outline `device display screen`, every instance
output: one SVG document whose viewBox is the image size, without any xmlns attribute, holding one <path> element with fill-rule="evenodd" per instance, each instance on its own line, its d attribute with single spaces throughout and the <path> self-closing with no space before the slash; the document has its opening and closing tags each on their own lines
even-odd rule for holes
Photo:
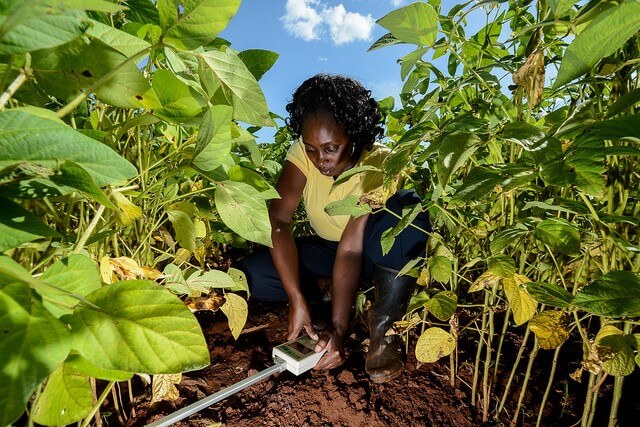
<svg viewBox="0 0 640 427">
<path fill-rule="evenodd" d="M 294 342 L 289 343 L 289 346 L 300 353 L 305 356 L 309 354 L 315 353 L 314 349 L 309 348 L 305 346 L 301 343 L 297 341 L 292 341 Z"/>
</svg>

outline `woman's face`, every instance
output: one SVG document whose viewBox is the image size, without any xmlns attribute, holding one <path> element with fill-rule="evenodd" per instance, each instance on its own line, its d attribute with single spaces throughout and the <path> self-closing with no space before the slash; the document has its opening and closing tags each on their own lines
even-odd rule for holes
<svg viewBox="0 0 640 427">
<path fill-rule="evenodd" d="M 353 166 L 354 162 L 352 158 L 354 153 L 354 146 L 349 142 L 349 138 L 343 127 L 337 124 L 331 115 L 326 113 L 313 113 L 304 117 L 302 127 L 302 137 L 306 152 L 309 158 L 315 166 L 323 175 L 335 177 Z"/>
</svg>

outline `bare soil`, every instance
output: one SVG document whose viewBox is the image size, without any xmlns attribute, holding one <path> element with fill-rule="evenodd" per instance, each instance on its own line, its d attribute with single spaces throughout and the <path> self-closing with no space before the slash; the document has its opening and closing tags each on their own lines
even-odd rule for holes
<svg viewBox="0 0 640 427">
<path fill-rule="evenodd" d="M 289 372 L 277 374 L 179 422 L 179 426 L 416 426 L 449 426 L 508 425 L 519 397 L 523 376 L 516 377 L 503 414 L 504 419 L 482 423 L 481 394 L 476 407 L 471 406 L 471 389 L 476 342 L 462 339 L 459 344 L 460 365 L 453 387 L 450 383 L 449 357 L 432 364 L 422 364 L 416 361 L 413 350 L 417 337 L 412 332 L 406 369 L 401 376 L 386 384 L 373 384 L 364 371 L 365 347 L 368 336 L 366 323 L 360 319 L 355 322 L 352 333 L 346 341 L 347 359 L 345 365 L 328 372 L 311 371 L 297 377 Z M 283 305 L 275 307 L 252 306 L 246 328 L 237 341 L 232 338 L 222 313 L 198 312 L 197 316 L 205 332 L 211 354 L 211 365 L 203 370 L 184 374 L 179 390 L 180 396 L 177 400 L 150 404 L 149 386 L 133 394 L 138 397 L 132 408 L 125 408 L 129 414 L 125 424 L 129 426 L 142 426 L 174 412 L 187 405 L 214 393 L 272 365 L 271 348 L 285 340 L 287 325 L 287 307 Z M 579 366 L 579 362 L 561 359 L 540 426 L 571 426 L 580 420 L 585 385 L 568 378 L 568 374 Z M 535 426 L 538 410 L 549 376 L 552 350 L 538 354 L 517 425 Z M 496 408 L 511 367 L 510 357 L 515 356 L 519 345 L 519 334 L 509 334 L 503 348 L 504 358 L 500 363 L 506 367 L 498 374 L 497 397 L 492 397 L 491 410 Z M 639 404 L 624 401 L 620 426 L 630 425 Z M 608 417 L 608 408 L 598 408 L 604 424 Z M 603 402 L 610 394 L 611 386 L 603 385 Z M 112 412 L 108 425 L 118 425 Z M 602 425 L 598 418 L 593 425 Z M 634 391 L 624 390 L 632 397 Z"/>
</svg>

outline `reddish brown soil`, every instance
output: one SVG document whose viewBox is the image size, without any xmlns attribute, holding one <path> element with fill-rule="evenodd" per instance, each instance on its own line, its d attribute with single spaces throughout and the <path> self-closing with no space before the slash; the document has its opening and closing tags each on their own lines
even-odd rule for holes
<svg viewBox="0 0 640 427">
<path fill-rule="evenodd" d="M 461 339 L 459 351 L 461 364 L 453 387 L 449 382 L 449 357 L 432 364 L 419 364 L 413 355 L 416 336 L 411 334 L 407 368 L 401 376 L 386 384 L 373 384 L 364 373 L 364 346 L 367 336 L 366 324 L 359 319 L 346 343 L 347 361 L 343 366 L 328 372 L 308 372 L 298 377 L 288 372 L 275 375 L 184 420 L 179 426 L 205 426 L 218 425 L 241 426 L 474 426 L 483 425 L 481 407 L 471 407 L 472 365 L 475 353 L 475 342 Z M 205 332 L 211 353 L 211 365 L 201 371 L 186 373 L 179 387 L 180 397 L 175 401 L 149 405 L 148 387 L 133 394 L 139 396 L 134 406 L 135 416 L 131 416 L 131 408 L 125 408 L 129 413 L 126 426 L 141 426 L 161 418 L 195 401 L 214 393 L 271 365 L 271 348 L 285 340 L 287 323 L 287 310 L 285 306 L 275 307 L 252 307 L 245 331 L 236 341 L 232 338 L 223 315 L 219 313 L 201 312 L 197 316 Z M 541 426 L 569 426 L 579 420 L 582 408 L 583 386 L 568 379 L 566 373 L 559 372 L 549 397 Z M 538 406 L 547 383 L 551 352 L 546 352 L 536 364 L 523 404 L 519 425 L 534 426 L 538 413 Z M 517 402 L 522 375 L 514 380 L 514 390 L 507 403 L 502 422 L 489 422 L 484 425 L 507 425 Z M 511 333 L 503 347 L 505 358 L 516 353 L 519 336 Z M 502 388 L 508 375 L 508 369 L 499 376 L 497 389 Z M 113 413 L 110 419 L 109 425 L 117 425 Z M 491 412 L 497 407 L 497 399 L 493 398 Z M 576 367 L 565 361 L 567 371 Z"/>
</svg>

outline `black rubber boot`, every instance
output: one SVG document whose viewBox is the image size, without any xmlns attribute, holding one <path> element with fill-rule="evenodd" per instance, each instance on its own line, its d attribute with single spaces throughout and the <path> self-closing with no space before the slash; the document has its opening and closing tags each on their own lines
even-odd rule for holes
<svg viewBox="0 0 640 427">
<path fill-rule="evenodd" d="M 404 368 L 406 358 L 404 342 L 400 335 L 393 333 L 392 327 L 394 322 L 400 320 L 405 313 L 416 283 L 416 279 L 409 276 L 396 277 L 398 271 L 378 265 L 374 265 L 373 280 L 375 291 L 375 304 L 369 311 L 368 317 L 370 333 L 370 344 L 366 359 L 366 371 L 373 382 L 379 383 L 388 381 L 398 376 Z M 392 333 L 387 335 L 390 328 Z"/>
</svg>

